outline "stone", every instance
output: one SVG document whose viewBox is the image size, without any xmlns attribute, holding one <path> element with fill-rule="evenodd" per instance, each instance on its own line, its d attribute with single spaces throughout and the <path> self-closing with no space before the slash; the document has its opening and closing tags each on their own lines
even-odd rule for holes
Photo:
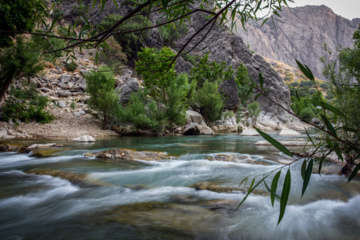
<svg viewBox="0 0 360 240">
<path fill-rule="evenodd" d="M 72 96 L 72 93 L 70 91 L 66 90 L 61 90 L 59 91 L 58 92 L 58 96 L 63 97 L 67 97 Z"/>
<path fill-rule="evenodd" d="M 62 74 L 59 80 L 61 83 L 66 83 L 70 81 L 71 76 L 68 74 Z"/>
<path fill-rule="evenodd" d="M 148 151 L 139 151 L 131 149 L 123 149 L 117 148 L 119 149 L 112 149 L 103 151 L 99 153 L 94 154 L 96 158 L 114 160 L 119 160 L 127 161 L 138 160 L 151 161 L 168 160 L 174 157 L 164 152 Z"/>
<path fill-rule="evenodd" d="M 203 124 L 205 123 L 202 115 L 199 113 L 195 111 L 191 110 L 187 110 L 186 113 L 186 119 L 188 124 L 192 123 Z"/>
<path fill-rule="evenodd" d="M 76 138 L 73 138 L 72 141 L 81 142 L 95 142 L 95 140 L 92 136 L 86 135 L 81 136 Z"/>
<path fill-rule="evenodd" d="M 190 123 L 185 126 L 183 131 L 183 135 L 215 135 L 214 131 L 209 127 L 205 125 L 201 125 L 196 123 Z"/>
<path fill-rule="evenodd" d="M 291 135 L 289 136 L 296 135 L 300 135 L 302 134 L 298 132 L 290 129 L 284 128 L 280 131 L 279 135 Z"/>
<path fill-rule="evenodd" d="M 230 117 L 227 117 L 225 120 L 223 116 L 223 119 L 216 122 L 215 125 L 211 126 L 211 127 L 215 132 L 228 133 L 234 132 L 238 132 L 238 125 L 236 121 L 236 117 L 234 116 Z"/>
<path fill-rule="evenodd" d="M 278 140 L 282 145 L 287 146 L 305 146 L 307 143 L 307 141 L 296 139 L 298 140 Z M 260 146 L 271 146 L 273 145 L 269 142 L 265 140 L 263 140 L 255 143 L 255 145 Z"/>
<path fill-rule="evenodd" d="M 85 114 L 85 112 L 81 110 L 80 111 L 74 112 L 72 113 L 76 116 L 79 117 Z"/>
<path fill-rule="evenodd" d="M 120 92 L 119 95 L 120 100 L 118 101 L 122 104 L 127 104 L 125 103 L 129 102 L 130 96 L 133 92 L 137 92 L 138 91 L 140 87 L 137 79 L 136 78 L 132 78 L 116 89 Z"/>
<path fill-rule="evenodd" d="M 81 68 L 80 73 L 81 75 L 85 77 L 90 71 L 82 69 Z"/>
<path fill-rule="evenodd" d="M 59 68 L 61 67 L 57 65 L 56 68 L 56 73 L 58 74 L 62 74 L 63 72 L 61 68 Z"/>
<path fill-rule="evenodd" d="M 66 102 L 64 101 L 59 101 L 57 105 L 61 108 L 66 108 L 67 106 Z"/>
<path fill-rule="evenodd" d="M 261 135 L 254 129 L 250 128 L 246 129 L 245 129 L 239 134 L 242 136 L 257 136 Z"/>
</svg>

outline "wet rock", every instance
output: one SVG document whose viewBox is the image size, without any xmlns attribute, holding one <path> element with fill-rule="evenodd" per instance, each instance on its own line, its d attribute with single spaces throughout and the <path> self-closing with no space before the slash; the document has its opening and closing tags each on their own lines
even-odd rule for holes
<svg viewBox="0 0 360 240">
<path fill-rule="evenodd" d="M 64 146 L 62 145 L 61 145 L 54 143 L 50 143 L 46 144 L 34 144 L 27 147 L 27 150 L 33 151 L 31 150 L 46 148 L 55 147 L 60 148 Z"/>
<path fill-rule="evenodd" d="M 148 151 L 139 151 L 131 149 L 109 149 L 111 150 L 106 150 L 96 154 L 95 155 L 96 158 L 114 160 L 125 160 L 123 161 L 138 160 L 151 161 L 168 160 L 174 157 L 164 152 Z"/>
<path fill-rule="evenodd" d="M 280 135 L 288 135 L 286 136 L 291 135 L 300 135 L 302 134 L 298 132 L 290 129 L 284 128 L 283 128 L 279 134 Z"/>
<path fill-rule="evenodd" d="M 209 182 L 199 182 L 191 186 L 192 187 L 196 190 L 206 190 L 214 192 L 223 193 L 236 193 L 241 192 L 245 193 L 244 189 L 239 188 L 235 187 L 230 187 L 214 185 Z"/>
<path fill-rule="evenodd" d="M 61 151 L 61 149 L 57 148 L 43 148 L 41 149 L 35 149 L 30 152 L 32 152 L 31 157 L 43 158 L 50 157 L 57 153 Z"/>
<path fill-rule="evenodd" d="M 294 140 L 278 140 L 282 145 L 287 146 L 305 146 L 307 143 L 307 141 L 296 139 Z M 260 146 L 271 146 L 273 145 L 269 142 L 265 140 L 263 141 L 259 141 L 255 143 L 255 145 Z"/>
<path fill-rule="evenodd" d="M 81 142 L 95 142 L 95 140 L 92 136 L 86 135 L 81 136 L 76 138 L 73 138 L 72 141 Z"/>
<path fill-rule="evenodd" d="M 245 129 L 239 134 L 242 136 L 258 136 L 260 135 L 255 129 L 249 128 L 251 129 Z"/>
</svg>

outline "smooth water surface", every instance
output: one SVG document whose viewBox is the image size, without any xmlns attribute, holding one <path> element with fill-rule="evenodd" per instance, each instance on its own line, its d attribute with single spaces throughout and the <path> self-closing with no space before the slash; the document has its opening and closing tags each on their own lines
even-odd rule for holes
<svg viewBox="0 0 360 240">
<path fill-rule="evenodd" d="M 277 169 L 292 161 L 272 147 L 257 147 L 253 144 L 262 137 L 242 137 L 238 135 L 219 135 L 215 136 L 149 137 L 127 137 L 103 139 L 91 144 L 43 140 L 36 143 L 54 142 L 64 144 L 64 148 L 50 157 L 42 158 L 32 157 L 28 154 L 0 153 L 0 239 L 360 239 L 360 183 L 356 180 L 347 184 L 345 176 L 313 174 L 307 191 L 301 199 L 302 180 L 300 174 L 301 161 L 292 164 L 292 187 L 288 206 L 282 222 L 277 226 L 279 211 L 279 201 L 272 207 L 265 187 L 260 187 L 256 193 L 251 195 L 239 210 L 234 211 L 245 195 L 241 190 L 230 193 L 221 193 L 205 190 L 196 190 L 194 185 L 201 183 L 210 184 L 218 187 L 237 188 L 244 177 L 260 175 Z M 87 152 L 96 152 L 112 148 L 130 148 L 140 150 L 164 151 L 175 156 L 167 161 L 107 161 L 82 156 Z M 82 184 L 47 175 L 35 175 L 26 172 L 36 169 L 49 169 L 80 176 Z M 219 154 L 223 156 L 235 156 L 235 161 L 220 161 L 215 157 Z M 280 194 L 285 169 L 278 185 Z M 266 183 L 271 184 L 272 176 Z"/>
</svg>

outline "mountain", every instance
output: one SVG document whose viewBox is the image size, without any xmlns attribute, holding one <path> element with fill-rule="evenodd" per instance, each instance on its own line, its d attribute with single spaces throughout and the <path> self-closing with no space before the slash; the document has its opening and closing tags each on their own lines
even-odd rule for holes
<svg viewBox="0 0 360 240">
<path fill-rule="evenodd" d="M 316 76 L 321 78 L 321 74 L 323 66 L 320 58 L 326 54 L 323 48 L 326 43 L 327 47 L 333 54 L 332 59 L 336 57 L 336 49 L 343 47 L 349 47 L 353 46 L 352 36 L 357 29 L 360 23 L 360 18 L 349 20 L 340 16 L 335 14 L 331 9 L 323 5 L 320 6 L 308 6 L 292 8 L 284 7 L 282 12 L 278 12 L 281 16 L 280 21 L 274 21 L 275 25 L 271 20 L 267 21 L 261 29 L 262 22 L 249 22 L 246 26 L 246 31 L 242 28 L 240 20 L 237 25 L 236 35 L 240 36 L 249 47 L 250 49 L 263 56 L 272 59 L 285 63 L 291 66 L 296 67 L 295 59 L 309 66 Z"/>
</svg>

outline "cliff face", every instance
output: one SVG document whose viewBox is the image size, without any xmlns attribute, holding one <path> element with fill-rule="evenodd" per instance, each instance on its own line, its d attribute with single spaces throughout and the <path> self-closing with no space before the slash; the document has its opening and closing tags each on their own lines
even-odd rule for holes
<svg viewBox="0 0 360 240">
<path fill-rule="evenodd" d="M 360 22 L 360 18 L 349 20 L 340 16 L 335 14 L 331 9 L 323 5 L 319 6 L 309 6 L 293 8 L 284 8 L 282 12 L 278 12 L 282 16 L 280 21 L 275 21 L 275 25 L 270 21 L 266 22 L 261 29 L 262 22 L 249 22 L 246 27 L 247 31 L 243 31 L 240 21 L 237 27 L 236 35 L 240 36 L 246 44 L 250 44 L 250 49 L 263 56 L 286 63 L 286 64 L 296 67 L 295 59 L 297 59 L 310 67 L 317 77 L 321 77 L 323 65 L 319 59 L 325 54 L 323 47 L 326 43 L 328 48 L 332 53 L 336 53 L 336 49 L 340 47 L 351 47 L 353 44 L 352 37 Z"/>
</svg>

